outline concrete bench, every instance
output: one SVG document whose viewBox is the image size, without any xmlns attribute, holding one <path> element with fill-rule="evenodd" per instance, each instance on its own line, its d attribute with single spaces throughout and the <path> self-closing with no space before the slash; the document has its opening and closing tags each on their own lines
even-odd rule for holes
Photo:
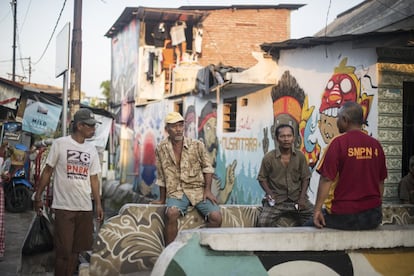
<svg viewBox="0 0 414 276">
<path fill-rule="evenodd" d="M 100 229 L 94 245 L 90 260 L 89 269 L 90 275 L 109 275 L 132 274 L 145 271 L 149 272 L 153 269 L 154 265 L 158 258 L 164 250 L 164 239 L 163 235 L 165 206 L 161 205 L 135 204 L 126 204 L 119 211 L 118 215 L 109 218 Z M 261 206 L 250 205 L 220 205 L 223 218 L 222 228 L 249 228 L 260 233 L 264 233 L 271 228 L 254 228 L 259 210 Z M 387 205 L 383 204 L 383 225 L 394 224 L 401 225 L 414 224 L 414 205 Z M 178 227 L 180 232 L 190 229 L 207 230 L 202 228 L 205 226 L 203 219 L 196 210 L 192 210 L 185 217 L 180 218 Z M 277 228 L 284 232 L 288 232 L 297 228 Z M 285 226 L 289 226 L 287 221 Z"/>
<path fill-rule="evenodd" d="M 164 249 L 154 267 L 151 275 L 272 275 L 320 275 L 413 275 L 414 271 L 414 225 L 384 225 L 374 230 L 366 231 L 343 231 L 331 229 L 317 229 L 313 227 L 263 228 L 224 228 L 189 230 L 181 231 L 174 242 Z"/>
</svg>

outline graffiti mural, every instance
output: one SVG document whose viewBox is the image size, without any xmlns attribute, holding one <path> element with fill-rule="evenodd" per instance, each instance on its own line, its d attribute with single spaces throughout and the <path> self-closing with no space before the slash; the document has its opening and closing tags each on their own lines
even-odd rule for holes
<svg viewBox="0 0 414 276">
<path fill-rule="evenodd" d="M 271 136 L 274 141 L 276 148 L 277 146 L 277 140 L 275 136 L 275 131 L 278 126 L 282 124 L 287 124 L 292 126 L 295 132 L 295 138 L 294 145 L 297 149 L 301 143 L 301 136 L 299 135 L 299 125 L 301 117 L 301 112 L 305 96 L 303 89 L 299 86 L 295 78 L 291 75 L 289 71 L 285 71 L 277 85 L 273 87 L 271 94 L 273 105 L 274 122 L 271 128 Z"/>
<path fill-rule="evenodd" d="M 231 192 L 232 192 L 235 181 L 234 170 L 236 166 L 237 162 L 235 161 L 229 166 L 226 169 L 226 173 L 223 179 L 217 172 L 217 161 L 219 145 L 219 141 L 217 135 L 217 104 L 209 101 L 202 107 L 200 114 L 198 118 L 198 139 L 202 141 L 205 145 L 216 172 L 213 177 L 212 187 L 212 191 L 216 196 L 220 204 L 225 204 L 229 197 Z"/>
<path fill-rule="evenodd" d="M 336 124 L 338 109 L 347 101 L 355 101 L 363 105 L 365 122 L 364 129 L 369 135 L 376 137 L 378 131 L 376 74 L 375 56 L 367 50 L 348 50 L 339 49 L 328 58 L 315 61 L 315 57 L 304 50 L 285 55 L 278 68 L 278 77 L 274 84 L 256 90 L 224 91 L 220 97 L 213 95 L 198 96 L 189 94 L 177 99 L 166 99 L 162 101 L 155 101 L 146 105 L 133 107 L 129 105 L 127 93 L 119 102 L 118 123 L 115 128 L 116 162 L 118 177 L 122 183 L 130 183 L 133 191 L 150 199 L 158 197 L 159 192 L 156 184 L 155 147 L 165 137 L 164 118 L 168 112 L 179 109 L 185 120 L 185 135 L 204 142 L 214 166 L 215 172 L 212 190 L 221 204 L 237 204 L 260 205 L 264 194 L 256 178 L 263 155 L 277 146 L 274 131 L 279 124 L 286 123 L 294 127 L 296 138 L 293 145 L 302 151 L 306 156 L 312 175 L 308 194 L 311 201 L 315 200 L 319 177 L 315 169 L 324 150 L 332 138 L 339 133 Z M 223 124 L 224 119 L 223 104 L 226 98 L 234 98 L 235 118 L 235 128 L 231 131 L 225 130 Z M 317 53 L 322 53 L 321 49 L 311 49 Z"/>
<path fill-rule="evenodd" d="M 296 88 L 297 82 L 296 78 L 291 76 L 291 72 L 285 70 L 279 82 L 272 91 L 272 100 L 274 101 L 275 123 L 276 121 L 276 114 L 293 126 L 298 127 L 299 139 L 300 143 L 295 143 L 302 151 L 306 156 L 310 170 L 313 174 L 311 179 L 310 192 L 310 197 L 312 201 L 315 199 L 319 176 L 315 171 L 316 166 L 323 151 L 329 143 L 339 132 L 336 122 L 339 109 L 346 101 L 353 101 L 358 103 L 363 107 L 364 113 L 364 129 L 362 129 L 372 136 L 377 122 L 373 120 L 372 109 L 375 95 L 377 87 L 372 83 L 376 76 L 371 74 L 369 66 L 364 65 L 354 66 L 348 63 L 348 58 L 344 57 L 340 59 L 330 75 L 324 82 L 325 86 L 319 95 L 319 102 L 317 102 L 317 98 L 315 93 L 306 89 Z M 283 101 L 279 99 L 275 103 L 275 96 L 273 93 L 279 85 L 285 88 L 280 90 L 287 94 L 286 90 L 292 91 L 291 95 L 282 97 Z M 311 99 L 315 104 L 310 104 Z"/>
<path fill-rule="evenodd" d="M 347 57 L 341 57 L 331 66 L 330 73 L 320 74 L 309 72 L 307 77 L 312 79 L 320 89 L 314 90 L 310 89 L 307 81 L 301 73 L 295 73 L 295 69 L 282 71 L 279 81 L 268 91 L 257 91 L 251 94 L 239 96 L 249 102 L 250 109 L 238 105 L 237 120 L 237 131 L 231 134 L 223 133 L 220 128 L 216 130 L 220 142 L 216 159 L 216 174 L 222 179 L 232 178 L 234 173 L 235 180 L 231 191 L 227 190 L 226 194 L 230 195 L 224 203 L 229 204 L 260 204 L 264 193 L 256 179 L 261 160 L 265 153 L 277 146 L 274 131 L 280 123 L 292 125 L 295 131 L 296 139 L 293 145 L 302 151 L 306 156 L 312 176 L 309 194 L 311 201 L 315 200 L 319 176 L 315 171 L 316 166 L 322 153 L 332 138 L 339 133 L 336 124 L 338 109 L 347 101 L 355 101 L 363 105 L 365 122 L 364 131 L 375 136 L 377 122 L 372 110 L 377 90 L 375 83 L 375 70 L 368 65 L 372 63 L 354 65 L 350 64 Z M 237 164 L 231 171 L 227 169 L 233 165 Z M 333 62 L 328 62 L 326 71 L 329 71 L 329 65 Z M 220 186 L 221 190 L 227 186 Z M 264 94 L 267 98 L 263 99 Z"/>
<path fill-rule="evenodd" d="M 116 36 L 112 38 L 112 64 L 111 87 L 111 92 L 115 90 L 115 93 L 111 93 L 112 97 L 111 100 L 113 104 L 118 105 L 124 100 L 133 100 L 136 87 L 136 75 L 138 63 L 138 44 L 139 26 L 138 22 L 133 20 L 131 23 L 125 26 L 123 31 L 118 33 Z"/>
<path fill-rule="evenodd" d="M 197 139 L 197 127 L 195 105 L 190 105 L 186 110 L 184 115 L 185 125 L 184 135 L 189 138 L 196 139 Z"/>
<path fill-rule="evenodd" d="M 333 74 L 327 82 L 326 87 L 323 93 L 319 109 L 320 118 L 319 121 L 319 127 L 323 141 L 327 144 L 331 141 L 333 137 L 338 135 L 339 131 L 336 124 L 337 116 L 340 107 L 342 107 L 345 102 L 349 101 L 358 102 L 363 107 L 364 113 L 364 120 L 367 124 L 367 119 L 372 103 L 373 96 L 362 92 L 360 83 L 361 79 L 355 73 L 355 67 L 347 65 L 347 58 L 344 58 L 334 70 Z"/>
<path fill-rule="evenodd" d="M 113 139 L 111 147 L 115 153 L 111 160 L 111 166 L 115 171 L 115 177 L 120 180 L 120 184 L 131 183 L 133 182 L 135 171 L 135 153 L 137 149 L 134 142 L 136 137 L 134 130 L 134 99 L 136 87 L 136 74 L 138 62 L 138 44 L 139 24 L 135 21 L 131 21 L 131 23 L 125 26 L 123 31 L 112 38 L 112 61 L 111 84 L 111 105 L 115 107 L 115 124 L 112 135 Z"/>
<path fill-rule="evenodd" d="M 159 193 L 158 187 L 155 184 L 156 180 L 155 149 L 158 143 L 165 137 L 164 124 L 164 119 L 166 112 L 166 105 L 160 102 L 159 103 L 148 105 L 144 109 L 136 108 L 135 113 L 135 124 L 136 138 L 135 145 L 136 143 L 135 158 L 135 169 L 136 173 L 133 187 L 134 191 L 147 198 L 154 199 L 158 197 Z"/>
<path fill-rule="evenodd" d="M 225 132 L 220 128 L 218 128 L 219 148 L 219 152 L 217 156 L 216 174 L 222 179 L 229 182 L 233 187 L 225 204 L 261 204 L 264 193 L 256 179 L 263 153 L 269 148 L 269 135 L 268 127 L 271 123 L 273 118 L 272 113 L 272 104 L 269 98 L 271 87 L 246 94 L 238 94 L 239 99 L 237 102 L 236 130 L 233 132 Z M 230 188 L 226 185 L 221 188 Z M 221 114 L 221 109 L 218 113 Z"/>
</svg>

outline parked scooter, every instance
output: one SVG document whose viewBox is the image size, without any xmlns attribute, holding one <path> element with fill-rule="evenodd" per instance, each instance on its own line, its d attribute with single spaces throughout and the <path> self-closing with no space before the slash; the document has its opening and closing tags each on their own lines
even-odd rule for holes
<svg viewBox="0 0 414 276">
<path fill-rule="evenodd" d="M 12 148 L 13 153 L 11 157 L 11 165 L 9 171 L 4 173 L 8 176 L 3 183 L 4 192 L 5 200 L 5 207 L 7 211 L 15 213 L 23 212 L 30 208 L 32 203 L 31 198 L 34 188 L 32 184 L 28 179 L 26 172 L 25 163 L 27 159 L 27 147 L 20 144 L 16 144 L 13 149 Z"/>
</svg>

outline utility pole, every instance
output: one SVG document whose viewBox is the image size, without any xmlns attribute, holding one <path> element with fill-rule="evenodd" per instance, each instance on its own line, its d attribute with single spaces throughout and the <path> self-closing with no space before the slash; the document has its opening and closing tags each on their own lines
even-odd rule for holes
<svg viewBox="0 0 414 276">
<path fill-rule="evenodd" d="M 28 58 L 29 62 L 29 83 L 31 83 L 31 75 L 32 71 L 31 62 L 31 57 Z"/>
<path fill-rule="evenodd" d="M 71 58 L 70 81 L 70 101 L 69 106 L 70 106 L 71 119 L 80 106 L 81 82 L 81 71 L 82 49 L 82 28 L 81 30 L 82 22 L 82 0 L 74 0 L 74 23 L 72 34 Z"/>
<path fill-rule="evenodd" d="M 17 0 L 13 0 L 12 4 L 13 6 L 14 25 L 13 34 L 13 47 L 12 45 L 13 51 L 13 57 L 12 74 L 12 81 L 15 82 L 16 61 L 16 39 L 17 21 Z"/>
</svg>

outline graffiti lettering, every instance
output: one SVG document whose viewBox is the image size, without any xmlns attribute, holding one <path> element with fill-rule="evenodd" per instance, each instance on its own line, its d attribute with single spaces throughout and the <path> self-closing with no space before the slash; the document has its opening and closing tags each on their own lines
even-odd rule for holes
<svg viewBox="0 0 414 276">
<path fill-rule="evenodd" d="M 241 150 L 252 151 L 256 151 L 258 147 L 258 142 L 257 138 L 248 138 L 230 137 L 232 138 L 223 137 L 221 143 L 223 147 L 227 150 Z"/>
<path fill-rule="evenodd" d="M 250 121 L 249 117 L 245 118 L 241 118 L 240 122 L 236 125 L 238 125 L 238 129 L 239 131 L 243 129 L 249 130 L 252 129 L 253 121 L 255 120 L 251 119 Z"/>
</svg>

